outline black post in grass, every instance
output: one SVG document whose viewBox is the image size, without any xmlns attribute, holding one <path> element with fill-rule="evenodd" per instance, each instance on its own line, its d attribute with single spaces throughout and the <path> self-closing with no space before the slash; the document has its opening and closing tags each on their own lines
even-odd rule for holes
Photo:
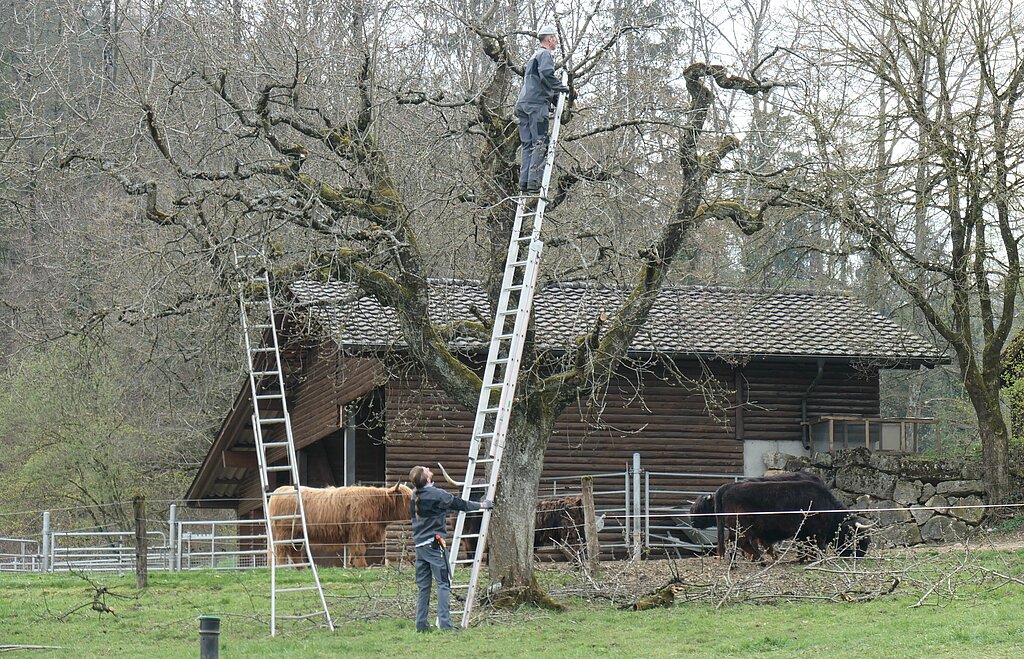
<svg viewBox="0 0 1024 659">
<path fill-rule="evenodd" d="M 199 623 L 200 651 L 200 659 L 218 659 L 219 653 L 220 618 L 213 616 L 199 616 Z"/>
</svg>

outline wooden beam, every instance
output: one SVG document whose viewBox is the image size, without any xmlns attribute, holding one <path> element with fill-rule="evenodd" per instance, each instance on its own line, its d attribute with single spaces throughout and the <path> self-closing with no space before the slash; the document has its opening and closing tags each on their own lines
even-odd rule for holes
<svg viewBox="0 0 1024 659">
<path fill-rule="evenodd" d="M 258 469 L 258 462 L 255 450 L 227 450 L 222 453 L 222 463 L 225 468 L 233 468 L 254 469 Z"/>
</svg>

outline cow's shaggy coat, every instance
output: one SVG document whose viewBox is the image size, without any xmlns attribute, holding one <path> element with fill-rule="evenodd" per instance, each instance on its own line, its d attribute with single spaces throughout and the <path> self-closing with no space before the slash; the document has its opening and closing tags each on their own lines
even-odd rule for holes
<svg viewBox="0 0 1024 659">
<path fill-rule="evenodd" d="M 392 522 L 410 519 L 411 489 L 400 484 L 394 487 L 384 488 L 357 486 L 317 488 L 302 486 L 301 493 L 307 524 L 307 529 L 314 556 L 321 555 L 347 547 L 351 565 L 357 567 L 367 566 L 365 558 L 367 545 L 383 542 L 387 525 Z M 278 564 L 305 562 L 304 551 L 301 542 L 281 543 L 275 547 Z M 296 514 L 296 497 L 287 495 L 277 495 L 270 498 L 270 517 Z M 302 537 L 297 520 L 272 520 L 273 534 L 276 539 Z M 293 486 L 282 486 L 274 492 L 290 491 Z"/>
</svg>

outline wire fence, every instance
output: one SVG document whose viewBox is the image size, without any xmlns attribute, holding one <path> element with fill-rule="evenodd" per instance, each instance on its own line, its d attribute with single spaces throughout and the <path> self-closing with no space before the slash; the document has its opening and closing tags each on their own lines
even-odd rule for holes
<svg viewBox="0 0 1024 659">
<path fill-rule="evenodd" d="M 691 523 L 700 515 L 690 515 L 690 505 L 699 495 L 711 493 L 722 484 L 743 479 L 740 474 L 668 472 L 643 469 L 639 454 L 622 471 L 590 474 L 599 532 L 598 540 L 602 558 L 641 557 L 662 552 L 707 552 L 716 548 L 717 528 L 695 528 Z M 268 565 L 265 519 L 179 520 L 178 504 L 171 503 L 164 528 L 146 530 L 147 568 L 151 571 L 226 570 L 260 568 Z M 0 536 L 0 572 L 59 572 L 63 571 L 130 572 L 136 568 L 136 531 L 105 529 L 51 529 L 49 512 L 42 512 L 42 532 L 37 537 L 21 538 Z M 578 498 L 581 493 L 581 476 L 562 476 L 541 479 L 539 494 L 540 499 Z M 345 542 L 322 547 L 314 539 L 315 557 L 320 561 L 342 565 L 348 564 Z M 389 534 L 386 542 L 398 546 L 386 551 L 383 543 L 370 554 L 390 558 L 409 554 L 407 533 Z M 1020 507 L 1024 504 L 915 506 L 915 510 L 951 511 L 955 509 Z M 910 507 L 887 507 L 813 511 L 817 514 L 849 511 L 857 514 L 908 511 Z M 565 516 L 555 524 L 572 524 L 576 539 L 584 538 L 582 517 Z M 803 510 L 742 513 L 746 515 L 790 515 Z M 324 524 L 314 519 L 306 521 L 315 539 L 317 527 Z M 328 525 L 365 524 L 374 520 L 343 522 L 332 520 Z M 552 531 L 556 527 L 544 527 L 538 517 L 535 531 Z M 381 523 L 399 523 L 403 520 L 377 520 Z"/>
</svg>

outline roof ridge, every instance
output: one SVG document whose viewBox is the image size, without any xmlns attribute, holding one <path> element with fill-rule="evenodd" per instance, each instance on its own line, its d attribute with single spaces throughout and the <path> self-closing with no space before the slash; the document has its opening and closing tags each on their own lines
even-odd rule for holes
<svg viewBox="0 0 1024 659">
<path fill-rule="evenodd" d="M 817 297 L 838 297 L 859 299 L 851 289 L 834 289 L 818 290 L 807 288 L 769 288 L 728 284 L 670 284 L 663 287 L 661 291 L 743 293 L 748 294 L 762 294 L 768 296 L 806 295 Z M 613 286 L 606 283 L 584 280 L 562 280 L 547 283 L 539 290 L 600 290 L 627 293 L 630 288 Z M 463 286 L 484 288 L 483 281 L 478 279 L 450 277 L 429 277 L 426 282 L 433 286 Z M 310 279 L 302 279 L 292 283 L 325 287 L 333 285 L 357 285 L 353 282 L 340 280 L 321 281 Z"/>
</svg>

